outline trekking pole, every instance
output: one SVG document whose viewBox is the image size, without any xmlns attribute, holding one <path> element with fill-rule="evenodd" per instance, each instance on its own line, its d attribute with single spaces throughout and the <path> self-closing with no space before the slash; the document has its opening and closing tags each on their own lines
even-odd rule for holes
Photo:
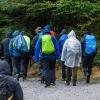
<svg viewBox="0 0 100 100">
<path fill-rule="evenodd" d="M 13 96 L 11 96 L 7 99 L 9 100 L 12 100 Z"/>
</svg>

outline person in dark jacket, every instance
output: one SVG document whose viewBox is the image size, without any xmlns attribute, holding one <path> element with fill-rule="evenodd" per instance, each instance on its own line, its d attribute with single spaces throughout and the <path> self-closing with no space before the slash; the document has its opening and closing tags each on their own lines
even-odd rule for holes
<svg viewBox="0 0 100 100">
<path fill-rule="evenodd" d="M 12 39 L 10 40 L 9 47 L 9 52 L 12 59 L 12 64 L 14 73 L 16 74 L 16 78 L 19 79 L 20 75 L 20 70 L 22 69 L 20 69 L 21 55 L 16 49 L 15 47 L 14 49 L 14 41 L 17 35 L 18 36 L 19 35 L 19 31 L 15 30 L 17 31 L 14 31 L 12 35 Z"/>
<path fill-rule="evenodd" d="M 86 31 L 86 33 L 85 31 L 81 39 L 82 51 L 82 63 L 84 71 L 84 75 L 86 76 L 86 83 L 90 83 L 90 78 L 92 70 L 92 66 L 93 62 L 94 59 L 96 54 L 96 49 L 95 52 L 94 52 L 90 54 L 89 52 L 88 54 L 86 50 L 90 50 L 85 48 L 89 47 L 87 44 L 94 46 L 92 45 L 94 44 L 93 41 L 94 39 L 96 40 L 95 36 L 91 34 L 91 32 L 90 31 Z M 93 43 L 93 44 L 89 44 L 90 42 L 89 42 L 91 37 L 91 35 L 93 39 L 94 38 L 92 41 L 91 43 Z M 86 40 L 86 38 L 88 38 L 89 36 L 89 41 Z M 97 41 L 94 41 L 94 43 L 95 42 Z M 95 47 L 93 47 L 93 48 L 94 48 Z M 91 48 L 91 50 L 92 50 L 92 49 Z"/>
<path fill-rule="evenodd" d="M 41 38 L 39 38 L 38 42 L 37 41 L 36 48 L 35 48 L 35 61 L 38 62 L 40 60 L 41 61 L 41 66 L 43 70 L 44 78 L 45 79 L 45 83 L 46 84 L 45 87 L 50 87 L 51 84 L 53 83 L 53 85 L 55 85 L 55 64 L 56 64 L 56 57 L 57 59 L 60 59 L 60 48 L 59 48 L 59 45 L 57 41 L 56 38 L 51 36 L 50 30 L 47 29 L 46 28 L 43 30 L 43 34 Z M 48 54 L 48 53 L 44 53 L 45 50 L 50 50 L 52 46 L 51 45 L 53 44 L 55 50 L 52 52 Z M 50 45 L 49 44 L 47 48 L 45 48 L 46 45 L 44 44 L 47 43 L 48 44 L 47 42 L 44 42 L 45 39 L 47 41 L 48 40 L 48 42 L 50 42 Z M 50 40 L 49 41 L 47 37 L 49 37 Z M 50 48 L 49 46 L 51 46 Z"/>
<path fill-rule="evenodd" d="M 11 75 L 12 75 L 12 71 L 13 71 L 11 58 L 9 52 L 9 45 L 11 38 L 11 33 L 9 32 L 7 32 L 5 37 L 2 41 L 1 43 L 2 43 L 3 52 L 3 56 L 5 60 L 9 63 L 11 71 Z"/>
<path fill-rule="evenodd" d="M 8 61 L 0 60 L 0 100 L 23 100 L 23 92 L 21 87 L 18 81 L 12 77 L 10 75 L 10 67 L 8 63 L 6 62 Z M 7 93 L 4 93 L 5 92 Z"/>
<path fill-rule="evenodd" d="M 36 44 L 38 40 L 42 35 L 42 28 L 41 27 L 37 27 L 35 30 L 35 34 L 36 34 L 33 38 L 31 43 L 32 53 L 34 52 Z M 33 55 L 34 57 L 34 54 Z"/>
<path fill-rule="evenodd" d="M 63 29 L 60 34 L 61 36 L 59 40 L 60 49 L 60 53 L 62 53 L 63 46 L 65 42 L 68 37 L 66 30 L 67 29 Z M 63 60 L 62 63 L 62 80 L 65 80 L 65 66 Z"/>
</svg>

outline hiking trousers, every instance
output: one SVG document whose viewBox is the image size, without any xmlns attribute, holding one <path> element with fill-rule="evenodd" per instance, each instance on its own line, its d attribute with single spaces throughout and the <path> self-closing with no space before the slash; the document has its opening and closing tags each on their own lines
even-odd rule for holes
<svg viewBox="0 0 100 100">
<path fill-rule="evenodd" d="M 79 68 L 75 67 L 74 68 L 66 67 L 66 68 L 66 82 L 70 82 L 71 81 L 71 77 L 72 77 L 72 81 L 74 84 L 77 80 L 77 69 Z"/>
<path fill-rule="evenodd" d="M 27 77 L 27 73 L 29 61 L 30 57 L 28 56 L 22 56 L 21 59 L 21 74 L 25 77 Z"/>
<path fill-rule="evenodd" d="M 21 57 L 12 57 L 12 64 L 14 73 L 20 75 L 20 71 L 21 71 L 20 67 Z"/>
<path fill-rule="evenodd" d="M 45 75 L 43 75 L 44 77 L 45 83 L 48 87 L 51 83 L 55 83 L 55 68 L 56 60 L 54 59 L 45 59 L 41 61 L 42 65 L 42 67 L 43 73 L 41 73 Z"/>
<path fill-rule="evenodd" d="M 65 80 L 65 71 L 66 65 L 65 67 L 64 62 L 62 62 L 62 79 Z"/>
<path fill-rule="evenodd" d="M 92 66 L 95 55 L 88 55 L 90 56 L 86 55 L 84 56 L 83 57 L 83 65 L 84 75 L 86 76 L 90 76 L 92 71 Z"/>
</svg>

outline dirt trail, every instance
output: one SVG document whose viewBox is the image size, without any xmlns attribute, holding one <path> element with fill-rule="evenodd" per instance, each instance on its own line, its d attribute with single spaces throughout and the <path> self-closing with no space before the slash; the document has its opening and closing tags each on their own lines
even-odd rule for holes
<svg viewBox="0 0 100 100">
<path fill-rule="evenodd" d="M 21 81 L 20 82 L 24 92 L 24 100 L 100 100 L 100 83 L 92 83 L 88 85 L 87 84 L 86 85 L 84 81 L 80 82 L 78 82 L 76 87 L 71 86 L 73 85 L 67 86 L 65 85 L 63 81 L 56 81 L 56 86 L 52 86 L 51 88 L 44 88 L 44 85 L 42 84 L 40 84 L 40 82 L 36 80 L 32 79 L 28 79 L 30 80 L 26 80 L 25 82 Z"/>
</svg>

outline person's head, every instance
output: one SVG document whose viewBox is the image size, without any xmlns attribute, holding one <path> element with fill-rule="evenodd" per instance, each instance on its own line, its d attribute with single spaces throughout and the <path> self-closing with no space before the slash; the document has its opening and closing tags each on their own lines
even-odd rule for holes
<svg viewBox="0 0 100 100">
<path fill-rule="evenodd" d="M 72 30 L 70 33 L 69 31 L 68 38 L 72 37 L 76 37 L 76 35 L 74 31 Z"/>
<path fill-rule="evenodd" d="M 35 30 L 35 33 L 38 34 L 42 31 L 42 27 L 38 26 Z"/>
<path fill-rule="evenodd" d="M 19 31 L 17 30 L 12 33 L 12 37 L 15 37 L 19 35 Z"/>
<path fill-rule="evenodd" d="M 22 36 L 27 34 L 23 31 L 19 33 L 21 34 L 19 35 L 23 35 Z"/>
<path fill-rule="evenodd" d="M 11 38 L 11 32 L 7 32 L 5 35 L 6 38 Z"/>
<path fill-rule="evenodd" d="M 43 31 L 43 35 L 47 34 L 51 34 L 51 31 L 48 29 L 44 29 Z"/>
<path fill-rule="evenodd" d="M 0 60 L 0 74 L 9 75 L 10 75 L 10 67 L 8 63 L 6 63 L 8 62 L 4 60 Z"/>
<path fill-rule="evenodd" d="M 87 34 L 91 35 L 91 31 L 89 30 L 85 30 L 82 35 L 86 35 Z"/>
<path fill-rule="evenodd" d="M 62 29 L 61 33 L 60 34 L 60 35 L 65 34 L 67 34 L 66 29 Z"/>
</svg>

